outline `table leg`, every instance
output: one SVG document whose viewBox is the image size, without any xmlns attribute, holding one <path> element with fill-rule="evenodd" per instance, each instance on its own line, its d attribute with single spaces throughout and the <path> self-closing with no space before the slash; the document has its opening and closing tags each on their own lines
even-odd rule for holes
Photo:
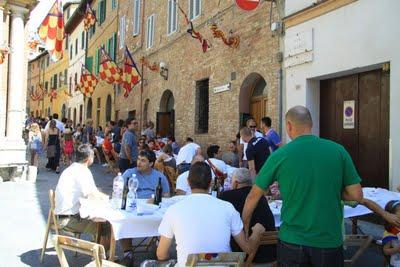
<svg viewBox="0 0 400 267">
<path fill-rule="evenodd" d="M 111 225 L 110 245 L 109 254 L 109 261 L 114 261 L 115 256 L 116 242 L 113 230 L 113 228 Z"/>
<path fill-rule="evenodd" d="M 358 230 L 358 222 L 357 218 L 351 218 L 352 224 L 352 234 L 357 234 Z"/>
</svg>

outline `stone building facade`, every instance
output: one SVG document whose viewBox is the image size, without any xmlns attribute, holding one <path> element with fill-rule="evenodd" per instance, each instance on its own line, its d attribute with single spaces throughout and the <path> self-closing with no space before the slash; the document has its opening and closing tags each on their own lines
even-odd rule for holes
<svg viewBox="0 0 400 267">
<path fill-rule="evenodd" d="M 194 27 L 208 41 L 211 47 L 204 54 L 200 42 L 190 36 L 187 32 L 188 27 L 182 14 L 172 1 L 163 1 L 162 5 L 155 1 L 141 1 L 123 1 L 119 2 L 118 61 L 123 62 L 125 44 L 129 48 L 143 76 L 143 93 L 140 84 L 135 86 L 129 96 L 125 99 L 123 89 L 116 90 L 115 110 L 118 117 L 123 119 L 133 115 L 142 121 L 143 127 L 148 120 L 157 123 L 157 131 L 162 135 L 174 135 L 180 144 L 188 136 L 194 137 L 195 141 L 204 146 L 213 143 L 225 146 L 226 142 L 234 139 L 244 119 L 251 115 L 259 119 L 264 116 L 271 116 L 274 128 L 279 128 L 280 104 L 280 64 L 278 55 L 280 44 L 279 37 L 272 34 L 269 23 L 279 19 L 277 7 L 263 0 L 255 11 L 247 12 L 239 9 L 234 2 L 229 0 L 213 1 L 178 1 L 181 7 L 192 19 Z M 238 48 L 232 48 L 224 44 L 221 39 L 214 38 L 210 29 L 211 23 L 216 23 L 226 36 L 239 36 L 240 42 Z M 152 71 L 140 64 L 140 57 L 145 57 L 150 64 L 164 62 L 168 70 L 168 79 L 164 79 L 158 71 Z M 176 29 L 168 16 L 176 12 Z M 197 7 L 190 11 L 189 2 L 193 2 Z M 140 12 L 134 8 L 140 3 Z M 152 35 L 151 25 L 154 25 L 154 35 Z M 170 16 L 173 22 L 175 16 Z"/>
</svg>

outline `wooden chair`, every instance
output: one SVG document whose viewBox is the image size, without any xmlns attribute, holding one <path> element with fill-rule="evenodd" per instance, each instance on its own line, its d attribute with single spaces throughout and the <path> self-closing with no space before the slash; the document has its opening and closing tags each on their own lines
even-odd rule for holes
<svg viewBox="0 0 400 267">
<path fill-rule="evenodd" d="M 346 235 L 345 237 L 344 246 L 349 247 L 359 247 L 355 254 L 350 258 L 352 259 L 345 259 L 344 264 L 345 262 L 345 266 L 353 266 L 353 265 L 358 259 L 366 250 L 370 245 L 374 239 L 370 236 L 366 235 Z"/>
<path fill-rule="evenodd" d="M 234 266 L 238 267 L 243 266 L 245 257 L 246 257 L 246 253 L 242 252 L 232 252 L 230 253 L 210 253 L 192 254 L 188 255 L 186 265 L 187 267 L 202 266 L 226 266 L 226 265 L 230 266 Z"/>
<path fill-rule="evenodd" d="M 66 236 L 54 235 L 54 241 L 55 247 L 59 261 L 61 267 L 69 267 L 64 251 L 64 249 L 91 256 L 93 259 L 93 261 L 86 265 L 87 267 L 91 266 L 102 267 L 122 267 L 122 265 L 117 264 L 113 262 L 105 260 L 106 256 L 105 250 L 103 246 L 99 244 L 79 239 L 71 237 Z"/>
<path fill-rule="evenodd" d="M 172 192 L 175 192 L 176 186 L 177 177 L 177 173 L 175 169 L 169 166 L 165 166 L 164 169 L 164 173 L 168 179 L 170 184 L 170 191 L 172 195 Z"/>
<path fill-rule="evenodd" d="M 106 172 L 112 172 L 110 173 L 117 174 L 119 172 L 116 161 L 112 161 L 109 156 L 106 152 L 102 146 L 102 148 L 103 154 L 105 158 L 106 162 L 108 166 L 108 171 Z"/>
<path fill-rule="evenodd" d="M 257 246 L 257 250 L 256 248 L 253 253 L 249 254 L 245 264 L 246 267 L 248 267 L 252 266 L 252 263 L 260 245 L 274 245 L 278 244 L 278 239 L 279 241 L 278 235 L 278 231 L 268 231 L 264 233 L 263 234 L 260 239 Z"/>
<path fill-rule="evenodd" d="M 51 188 L 49 191 L 49 195 L 50 207 L 48 215 L 47 224 L 46 228 L 44 241 L 41 253 L 40 260 L 41 264 L 43 261 L 44 257 L 47 246 L 48 238 L 50 230 L 54 231 L 56 235 L 58 235 L 60 231 L 67 232 L 79 238 L 80 237 L 80 233 L 74 232 L 65 228 L 61 226 L 58 220 L 58 216 L 55 213 L 55 194 L 54 192 Z"/>
</svg>

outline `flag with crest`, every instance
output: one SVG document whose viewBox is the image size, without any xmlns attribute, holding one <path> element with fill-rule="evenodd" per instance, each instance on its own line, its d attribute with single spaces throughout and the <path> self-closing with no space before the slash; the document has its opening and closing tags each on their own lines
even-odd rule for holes
<svg viewBox="0 0 400 267">
<path fill-rule="evenodd" d="M 96 15 L 95 11 L 91 8 L 89 4 L 87 4 L 84 20 L 84 27 L 85 31 L 88 31 L 97 21 Z"/>
<path fill-rule="evenodd" d="M 133 87 L 141 81 L 141 75 L 129 51 L 128 47 L 126 47 L 125 50 L 125 58 L 123 75 L 122 80 L 122 85 L 125 90 L 124 97 L 128 97 L 128 96 L 131 91 Z"/>
<path fill-rule="evenodd" d="M 83 65 L 82 66 L 82 71 L 80 79 L 80 83 L 78 88 L 80 88 L 81 92 L 86 96 L 91 96 L 93 93 L 98 83 L 98 79 Z"/>
<path fill-rule="evenodd" d="M 100 78 L 110 84 L 117 83 L 117 84 L 121 82 L 122 76 L 122 72 L 121 70 L 113 60 L 112 60 L 103 47 L 100 48 L 101 57 L 99 69 L 99 74 Z"/>
<path fill-rule="evenodd" d="M 45 44 L 48 51 L 53 61 L 57 61 L 63 58 L 63 40 L 65 35 L 64 28 L 64 23 L 62 9 L 61 0 L 57 0 L 52 7 L 44 20 L 41 25 L 39 29 L 39 35 L 42 40 Z"/>
</svg>

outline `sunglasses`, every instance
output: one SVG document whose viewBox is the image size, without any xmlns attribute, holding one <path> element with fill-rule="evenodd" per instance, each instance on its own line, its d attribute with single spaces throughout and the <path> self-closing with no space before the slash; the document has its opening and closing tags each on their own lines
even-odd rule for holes
<svg viewBox="0 0 400 267">
<path fill-rule="evenodd" d="M 256 126 L 249 126 L 249 128 L 256 128 Z"/>
</svg>

